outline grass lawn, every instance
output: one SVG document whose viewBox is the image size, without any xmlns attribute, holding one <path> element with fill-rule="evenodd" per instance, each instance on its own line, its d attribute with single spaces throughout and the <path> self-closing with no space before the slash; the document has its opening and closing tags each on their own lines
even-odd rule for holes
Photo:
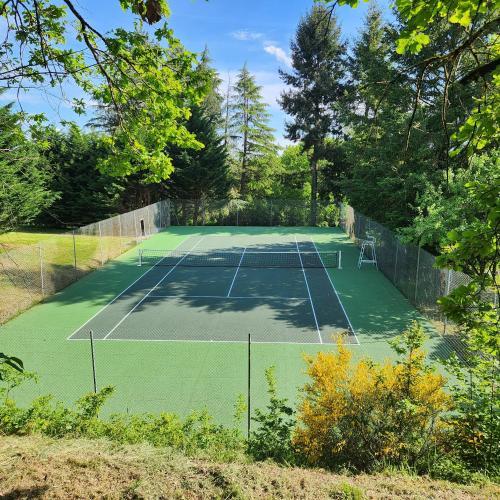
<svg viewBox="0 0 500 500">
<path fill-rule="evenodd" d="M 499 498 L 500 486 L 491 483 L 470 485 L 464 485 L 407 474 L 340 474 L 317 469 L 279 466 L 270 462 L 248 463 L 242 459 L 231 463 L 222 463 L 204 458 L 189 458 L 181 454 L 145 445 L 119 445 L 102 440 L 67 439 L 57 440 L 36 436 L 15 437 L 7 436 L 0 441 L 0 497 L 5 498 L 35 498 L 47 499 L 94 498 L 269 498 L 338 499 L 342 498 L 462 500 Z"/>
<path fill-rule="evenodd" d="M 55 236 L 60 235 L 65 230 L 36 228 L 27 228 L 21 231 L 13 231 L 1 234 L 0 235 L 0 253 L 20 247 L 37 244 L 49 240 Z"/>
<path fill-rule="evenodd" d="M 71 233 L 54 230 L 40 231 L 34 229 L 0 234 L 0 324 L 51 294 L 68 286 L 89 271 L 98 268 L 105 262 L 119 255 L 136 243 L 128 237 L 105 236 L 77 234 L 74 239 Z"/>
</svg>

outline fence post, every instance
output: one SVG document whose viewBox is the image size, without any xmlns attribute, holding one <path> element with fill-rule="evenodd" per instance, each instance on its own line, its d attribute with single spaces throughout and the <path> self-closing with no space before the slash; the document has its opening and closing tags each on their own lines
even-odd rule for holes
<svg viewBox="0 0 500 500">
<path fill-rule="evenodd" d="M 101 222 L 99 221 L 98 223 L 99 239 L 100 256 L 101 262 L 101 266 L 105 265 L 104 264 L 103 254 L 102 241 L 102 235 L 101 226 Z"/>
<path fill-rule="evenodd" d="M 452 272 L 450 268 L 447 272 L 446 278 L 445 295 L 446 296 L 450 293 L 451 283 L 451 274 Z M 447 323 L 448 321 L 446 315 L 444 316 L 443 327 L 443 335 L 447 334 L 446 333 L 447 327 Z"/>
<path fill-rule="evenodd" d="M 414 300 L 416 306 L 417 303 L 417 295 L 418 283 L 419 273 L 420 253 L 421 249 L 419 245 L 418 247 L 417 260 L 416 272 L 415 285 Z"/>
<path fill-rule="evenodd" d="M 43 248 L 41 244 L 39 246 L 39 261 L 41 284 L 41 291 L 43 297 L 45 294 L 44 277 L 43 258 Z"/>
<path fill-rule="evenodd" d="M 146 208 L 148 222 L 149 232 L 148 236 L 151 236 L 152 232 L 151 215 L 150 209 L 150 205 L 147 205 Z"/>
<path fill-rule="evenodd" d="M 270 226 L 273 226 L 273 204 L 271 199 L 270 204 Z"/>
<path fill-rule="evenodd" d="M 121 214 L 118 215 L 119 228 L 119 232 L 120 248 L 120 253 L 123 253 L 123 244 L 122 227 Z"/>
<path fill-rule="evenodd" d="M 166 227 L 170 227 L 171 225 L 171 202 L 169 198 L 166 202 L 167 213 L 166 222 L 165 221 Z"/>
<path fill-rule="evenodd" d="M 397 268 L 398 258 L 399 242 L 396 238 L 396 254 L 395 259 L 394 272 L 393 281 L 394 285 L 396 284 Z"/>
<path fill-rule="evenodd" d="M 250 439 L 251 419 L 251 335 L 249 332 L 248 337 L 248 362 L 247 385 L 247 438 Z"/>
<path fill-rule="evenodd" d="M 239 208 L 237 205 L 236 210 L 236 226 L 239 226 Z"/>
<path fill-rule="evenodd" d="M 76 238 L 75 231 L 73 228 L 72 232 L 73 246 L 73 256 L 75 275 L 77 272 L 77 263 L 76 244 Z"/>
<path fill-rule="evenodd" d="M 95 360 L 94 344 L 93 339 L 93 333 L 91 329 L 89 332 L 90 343 L 91 353 L 92 368 L 93 380 L 93 385 L 94 393 L 97 393 L 96 373 Z"/>
</svg>

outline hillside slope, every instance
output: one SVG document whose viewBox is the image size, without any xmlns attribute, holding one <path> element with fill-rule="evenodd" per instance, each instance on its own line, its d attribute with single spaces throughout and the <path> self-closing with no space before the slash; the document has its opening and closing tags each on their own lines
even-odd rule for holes
<svg viewBox="0 0 500 500">
<path fill-rule="evenodd" d="M 492 485 L 465 486 L 422 478 L 400 476 L 368 475 L 350 476 L 333 474 L 319 470 L 279 467 L 273 464 L 215 463 L 198 459 L 192 459 L 148 446 L 121 446 L 103 441 L 79 440 L 52 440 L 40 437 L 0 437 L 0 497 L 4 499 L 33 498 L 69 499 L 84 498 L 184 498 L 188 499 L 207 498 L 297 498 L 318 500 L 324 498 L 409 498 L 441 499 L 500 498 L 500 487 Z M 363 497 L 351 495 L 358 489 L 363 492 Z"/>
</svg>

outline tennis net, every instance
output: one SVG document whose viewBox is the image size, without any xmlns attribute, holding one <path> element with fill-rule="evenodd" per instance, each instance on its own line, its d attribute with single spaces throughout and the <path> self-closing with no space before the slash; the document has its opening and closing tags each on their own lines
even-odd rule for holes
<svg viewBox="0 0 500 500">
<path fill-rule="evenodd" d="M 219 267 L 275 268 L 341 268 L 341 251 L 323 252 L 312 251 L 300 252 L 279 252 L 225 251 L 221 252 L 215 251 L 171 251 L 148 249 L 139 249 L 139 265 L 144 266 Z"/>
</svg>

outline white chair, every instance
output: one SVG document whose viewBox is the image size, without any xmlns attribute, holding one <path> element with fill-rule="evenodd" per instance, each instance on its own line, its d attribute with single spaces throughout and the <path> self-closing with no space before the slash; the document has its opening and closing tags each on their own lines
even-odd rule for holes
<svg viewBox="0 0 500 500">
<path fill-rule="evenodd" d="M 358 262 L 358 269 L 360 269 L 363 264 L 374 264 L 378 270 L 378 267 L 375 244 L 376 246 L 376 238 L 373 236 L 367 235 L 366 239 L 361 241 L 361 247 Z M 368 253 L 371 254 L 368 257 Z M 367 252 L 368 248 L 370 250 Z"/>
</svg>

